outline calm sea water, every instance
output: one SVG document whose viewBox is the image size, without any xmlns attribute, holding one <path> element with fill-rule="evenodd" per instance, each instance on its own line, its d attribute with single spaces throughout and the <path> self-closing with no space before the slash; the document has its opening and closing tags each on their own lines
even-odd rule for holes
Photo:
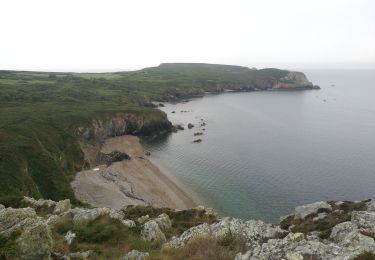
<svg viewBox="0 0 375 260">
<path fill-rule="evenodd" d="M 193 123 L 196 127 L 144 144 L 152 154 L 151 159 L 165 171 L 198 197 L 201 203 L 214 208 L 223 215 L 277 222 L 280 216 L 290 213 L 295 206 L 320 200 L 360 200 L 375 197 L 375 71 L 337 71 L 331 70 L 321 71 L 304 71 L 310 80 L 321 86 L 321 90 L 279 92 L 273 91 L 211 95 L 196 99 L 184 104 L 168 105 L 163 109 L 172 122 L 185 124 Z M 193 143 L 195 132 L 202 132 L 201 128 L 205 128 L 201 143 Z M 208 124 L 204 127 L 197 127 L 202 118 Z"/>
</svg>

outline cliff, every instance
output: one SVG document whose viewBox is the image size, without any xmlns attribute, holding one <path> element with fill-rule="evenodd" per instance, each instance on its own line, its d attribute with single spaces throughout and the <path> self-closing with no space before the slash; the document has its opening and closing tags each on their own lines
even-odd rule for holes
<svg viewBox="0 0 375 260">
<path fill-rule="evenodd" d="M 11 259 L 81 259 L 224 259 L 246 260 L 271 259 L 277 260 L 282 259 L 292 260 L 299 259 L 375 259 L 375 200 L 351 202 L 318 202 L 296 207 L 292 214 L 282 218 L 280 224 L 268 224 L 258 220 L 244 220 L 227 217 L 219 218 L 212 210 L 200 206 L 193 209 L 177 210 L 139 206 L 130 206 L 117 210 L 106 208 L 72 208 L 69 200 L 56 202 L 49 200 L 36 200 L 26 197 L 21 200 L 13 202 L 13 207 L 0 205 L 0 258 Z"/>
</svg>

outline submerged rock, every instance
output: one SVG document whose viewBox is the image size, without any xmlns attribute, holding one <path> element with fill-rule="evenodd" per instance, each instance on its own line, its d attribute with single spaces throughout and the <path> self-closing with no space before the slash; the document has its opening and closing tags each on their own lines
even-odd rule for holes
<svg viewBox="0 0 375 260">
<path fill-rule="evenodd" d="M 195 126 L 191 123 L 188 123 L 188 128 L 191 129 Z"/>
</svg>

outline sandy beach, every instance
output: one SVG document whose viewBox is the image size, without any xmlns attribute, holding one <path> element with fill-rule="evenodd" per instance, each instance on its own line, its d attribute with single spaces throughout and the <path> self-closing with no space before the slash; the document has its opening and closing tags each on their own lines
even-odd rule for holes
<svg viewBox="0 0 375 260">
<path fill-rule="evenodd" d="M 169 178 L 161 172 L 159 168 L 149 161 L 139 141 L 138 137 L 129 135 L 108 138 L 99 150 L 92 147 L 86 147 L 84 151 L 86 158 L 93 167 L 89 170 L 82 171 L 77 173 L 71 185 L 74 191 L 76 198 L 82 201 L 98 207 L 108 207 L 118 209 L 128 205 L 151 205 L 157 207 L 166 207 L 178 209 L 192 208 L 197 205 L 192 198 Z M 94 166 L 94 158 L 98 153 L 108 155 L 114 152 L 126 153 L 130 158 L 108 164 L 103 163 Z"/>
</svg>

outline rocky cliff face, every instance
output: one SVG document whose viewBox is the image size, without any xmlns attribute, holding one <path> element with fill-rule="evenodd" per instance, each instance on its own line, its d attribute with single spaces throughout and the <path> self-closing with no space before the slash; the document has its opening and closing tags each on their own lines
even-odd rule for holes
<svg viewBox="0 0 375 260">
<path fill-rule="evenodd" d="M 13 208 L 0 206 L 0 258 L 11 259 L 74 259 L 94 259 L 106 257 L 108 252 L 117 252 L 116 258 L 131 259 L 171 259 L 175 256 L 198 259 L 233 259 L 237 260 L 280 259 L 294 260 L 315 259 L 375 259 L 375 200 L 355 202 L 318 202 L 297 207 L 291 215 L 282 218 L 280 224 L 275 225 L 256 220 L 244 220 L 226 217 L 218 219 L 213 211 L 200 206 L 195 209 L 179 211 L 139 207 L 130 207 L 119 210 L 104 208 L 72 208 L 68 200 L 57 202 L 24 198 L 22 204 L 25 208 Z M 120 240 L 114 244 L 110 242 L 115 238 Z M 99 247 L 100 243 L 105 244 L 105 248 Z"/>
<path fill-rule="evenodd" d="M 275 89 L 320 89 L 320 87 L 316 85 L 314 85 L 309 81 L 304 73 L 300 72 L 291 71 L 284 77 L 280 78 L 272 88 Z"/>
</svg>

